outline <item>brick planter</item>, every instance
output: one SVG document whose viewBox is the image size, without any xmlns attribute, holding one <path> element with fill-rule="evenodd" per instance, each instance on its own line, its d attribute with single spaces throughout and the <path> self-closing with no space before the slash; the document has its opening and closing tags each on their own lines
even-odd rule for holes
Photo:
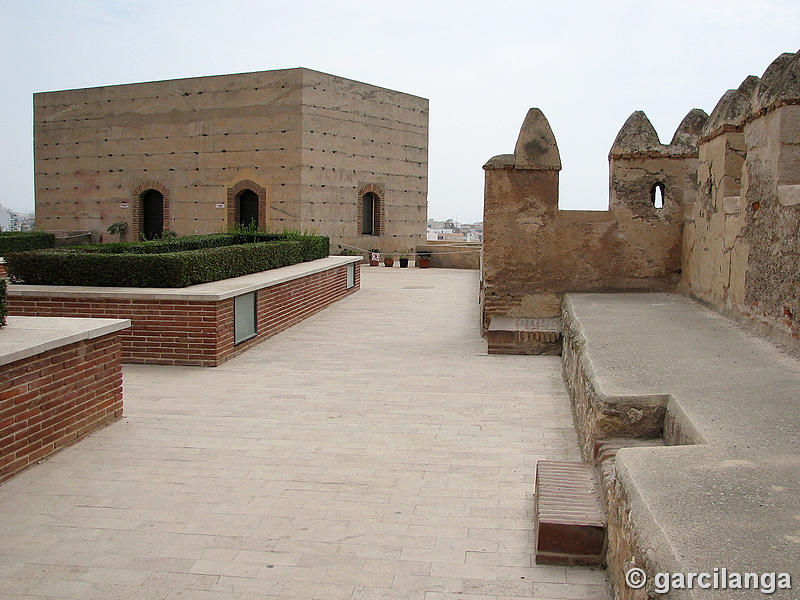
<svg viewBox="0 0 800 600">
<path fill-rule="evenodd" d="M 40 319 L 25 317 L 8 317 L 8 325 L 0 334 L 0 481 L 4 481 L 27 466 L 78 440 L 92 431 L 121 417 L 123 411 L 120 330 L 130 324 L 124 320 L 55 319 Z"/>
<path fill-rule="evenodd" d="M 122 318 L 132 320 L 132 327 L 121 334 L 122 360 L 129 363 L 216 366 L 255 344 L 291 326 L 359 289 L 360 285 L 359 257 L 340 257 L 336 256 L 227 280 L 176 289 L 92 288 L 15 285 L 9 287 L 9 311 L 11 315 Z M 234 338 L 234 306 L 236 297 L 251 293 L 256 295 L 256 334 L 246 341 L 236 344 Z M 352 270 L 352 286 L 348 288 L 348 270 Z"/>
</svg>

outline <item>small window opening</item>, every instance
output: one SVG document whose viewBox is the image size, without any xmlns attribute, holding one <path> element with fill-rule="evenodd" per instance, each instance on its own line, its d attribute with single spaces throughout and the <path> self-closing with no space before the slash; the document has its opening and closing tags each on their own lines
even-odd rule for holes
<svg viewBox="0 0 800 600">
<path fill-rule="evenodd" d="M 656 209 L 662 209 L 664 205 L 664 197 L 665 187 L 663 183 L 656 183 L 653 187 L 651 193 L 651 197 L 653 204 Z"/>
<path fill-rule="evenodd" d="M 378 235 L 376 224 L 376 220 L 378 216 L 378 198 L 373 192 L 367 192 L 362 199 L 362 235 Z"/>
</svg>

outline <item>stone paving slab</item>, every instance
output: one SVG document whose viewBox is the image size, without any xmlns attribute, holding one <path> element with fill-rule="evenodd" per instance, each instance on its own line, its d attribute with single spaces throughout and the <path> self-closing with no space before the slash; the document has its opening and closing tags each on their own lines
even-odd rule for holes
<svg viewBox="0 0 800 600">
<path fill-rule="evenodd" d="M 604 571 L 532 564 L 535 461 L 580 459 L 559 357 L 489 356 L 478 329 L 478 273 L 464 270 L 364 268 L 361 291 L 211 371 L 195 367 L 125 366 L 126 418 L 0 486 L 0 597 L 17 598 L 249 600 L 258 598 L 462 600 L 523 598 L 601 600 L 609 597 Z"/>
</svg>

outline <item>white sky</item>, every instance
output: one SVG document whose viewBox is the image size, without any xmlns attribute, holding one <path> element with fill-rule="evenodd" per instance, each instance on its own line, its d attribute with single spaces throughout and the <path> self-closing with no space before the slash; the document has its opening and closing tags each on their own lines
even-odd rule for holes
<svg viewBox="0 0 800 600">
<path fill-rule="evenodd" d="M 562 152 L 561 207 L 605 209 L 608 198 L 608 151 L 617 132 L 633 109 L 643 109 L 666 144 L 683 116 L 694 106 L 710 112 L 725 90 L 736 87 L 747 74 L 759 75 L 778 54 L 800 48 L 800 4 L 797 0 L 733 1 L 686 0 L 581 2 L 494 2 L 397 0 L 393 2 L 225 1 L 0 0 L 3 138 L 0 160 L 4 185 L 0 203 L 15 210 L 33 210 L 32 125 L 32 92 L 302 66 L 425 97 L 430 99 L 429 218 L 469 221 L 482 220 L 483 164 L 493 155 L 512 152 L 526 109 L 537 105 L 548 118 Z"/>
</svg>

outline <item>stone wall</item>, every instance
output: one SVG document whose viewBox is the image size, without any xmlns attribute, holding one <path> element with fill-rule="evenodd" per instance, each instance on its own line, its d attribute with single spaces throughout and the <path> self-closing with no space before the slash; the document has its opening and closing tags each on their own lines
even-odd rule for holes
<svg viewBox="0 0 800 600">
<path fill-rule="evenodd" d="M 558 171 L 562 168 L 555 138 L 542 112 L 531 108 L 523 124 L 513 155 L 494 156 L 484 167 L 485 173 L 482 285 L 482 326 L 485 331 L 492 316 L 527 317 L 553 317 L 559 315 L 561 299 L 566 292 L 629 290 L 673 290 L 680 276 L 683 206 L 687 199 L 694 197 L 697 159 L 696 140 L 707 115 L 695 108 L 682 121 L 669 145 L 662 145 L 644 112 L 633 113 L 617 136 L 610 153 L 610 202 L 608 211 L 563 211 L 558 209 Z M 663 207 L 655 207 L 655 187 L 663 189 Z"/>
<path fill-rule="evenodd" d="M 121 417 L 123 412 L 122 378 L 120 334 L 113 333 L 92 339 L 75 342 L 0 366 L 0 481 L 4 481 L 27 466 L 78 440 L 92 431 Z"/>
<path fill-rule="evenodd" d="M 430 253 L 431 257 L 430 267 L 435 268 L 448 268 L 480 270 L 482 244 L 477 242 L 468 242 L 428 241 L 416 247 L 416 253 Z"/>
<path fill-rule="evenodd" d="M 783 54 L 772 63 L 761 78 L 747 77 L 737 90 L 730 90 L 720 99 L 701 135 L 698 181 L 699 189 L 696 205 L 687 207 L 683 257 L 682 289 L 727 314 L 757 326 L 765 333 L 794 347 L 800 346 L 800 297 L 797 292 L 800 287 L 800 54 Z"/>
<path fill-rule="evenodd" d="M 413 247 L 424 236 L 427 208 L 427 150 L 428 100 L 305 69 L 280 70 L 42 93 L 34 95 L 34 139 L 37 228 L 49 230 L 92 230 L 95 239 L 116 239 L 105 231 L 110 224 L 123 220 L 130 225 L 125 239 L 138 239 L 144 227 L 141 194 L 154 189 L 164 198 L 163 227 L 181 235 L 221 231 L 238 222 L 240 194 L 250 189 L 257 197 L 259 226 L 313 229 L 330 237 L 334 248 L 340 243 L 394 250 Z M 368 185 L 377 186 L 383 196 L 385 228 L 379 237 L 357 235 L 359 191 Z"/>
</svg>

